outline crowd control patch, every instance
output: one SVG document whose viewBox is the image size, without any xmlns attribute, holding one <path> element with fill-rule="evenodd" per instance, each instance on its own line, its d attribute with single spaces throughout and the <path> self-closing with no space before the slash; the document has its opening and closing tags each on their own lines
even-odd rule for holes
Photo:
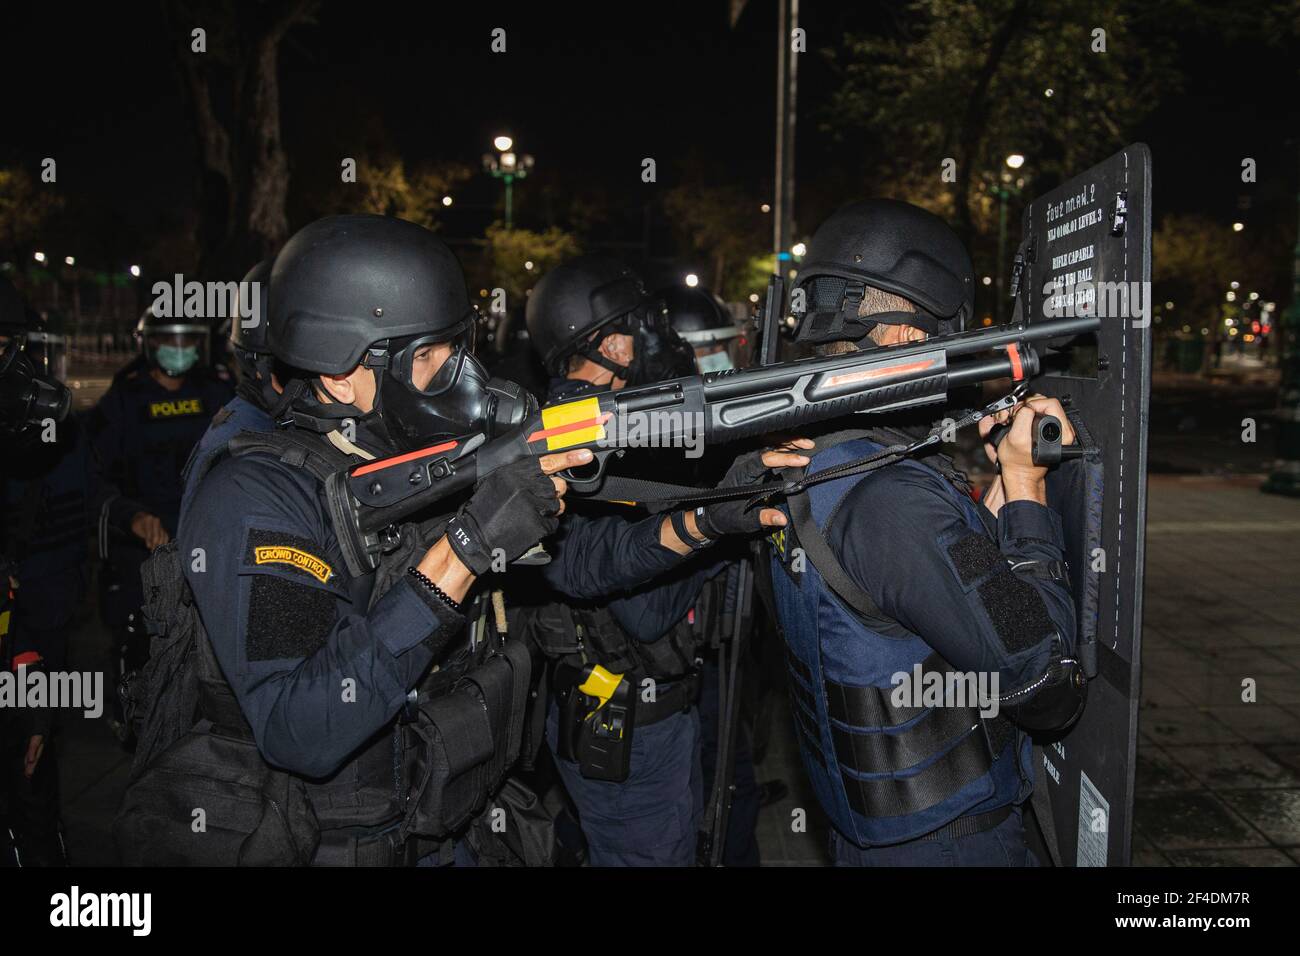
<svg viewBox="0 0 1300 956">
<path fill-rule="evenodd" d="M 334 571 L 325 561 L 299 548 L 283 545 L 265 545 L 254 548 L 254 563 L 260 565 L 274 563 L 291 565 L 310 574 L 323 584 L 328 582 Z"/>
</svg>

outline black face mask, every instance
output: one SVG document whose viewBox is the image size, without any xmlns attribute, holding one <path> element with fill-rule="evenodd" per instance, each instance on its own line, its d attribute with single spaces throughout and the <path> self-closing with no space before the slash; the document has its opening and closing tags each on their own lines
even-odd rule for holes
<svg viewBox="0 0 1300 956">
<path fill-rule="evenodd" d="M 453 350 L 423 390 L 414 385 L 413 367 L 416 353 L 436 340 L 423 336 L 400 345 L 389 353 L 387 368 L 375 368 L 378 383 L 374 410 L 358 423 L 397 452 L 415 451 L 446 441 L 481 434 L 491 438 L 521 424 L 537 406 L 530 393 L 510 381 L 490 378 L 486 369 L 471 352 L 471 340 L 465 336 L 453 342 Z"/>
<path fill-rule="evenodd" d="M 697 372 L 694 351 L 671 326 L 665 316 L 652 313 L 638 327 L 635 338 L 633 362 L 629 366 L 628 385 L 643 385 L 685 376 L 694 376 Z"/>
<path fill-rule="evenodd" d="M 480 362 L 466 349 L 458 348 L 448 357 L 425 389 L 417 389 L 412 382 L 409 371 L 409 355 L 422 344 L 418 340 L 392 356 L 388 370 L 377 371 L 379 379 L 373 414 L 396 450 L 413 451 L 443 441 L 486 432 L 493 416 L 495 397 L 488 388 L 489 375 Z"/>
<path fill-rule="evenodd" d="M 661 312 L 643 307 L 602 327 L 599 337 L 590 342 L 580 353 L 625 381 L 630 386 L 642 385 L 697 374 L 693 350 L 672 328 Z M 618 365 L 599 353 L 599 345 L 610 334 L 630 335 L 633 339 L 633 358 L 626 366 Z"/>
</svg>

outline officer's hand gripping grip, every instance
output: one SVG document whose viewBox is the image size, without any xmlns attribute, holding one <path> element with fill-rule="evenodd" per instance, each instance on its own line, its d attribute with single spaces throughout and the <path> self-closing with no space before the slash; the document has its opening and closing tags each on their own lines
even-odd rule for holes
<svg viewBox="0 0 1300 956">
<path fill-rule="evenodd" d="M 1054 466 L 1062 461 L 1082 457 L 1084 453 L 1083 447 L 1077 444 L 1062 446 L 1063 431 L 1059 419 L 1053 415 L 1036 414 L 1034 419 L 1031 451 L 1033 464 L 1041 466 Z M 1009 433 L 1011 425 L 999 423 L 991 429 L 986 439 L 996 450 Z"/>
</svg>

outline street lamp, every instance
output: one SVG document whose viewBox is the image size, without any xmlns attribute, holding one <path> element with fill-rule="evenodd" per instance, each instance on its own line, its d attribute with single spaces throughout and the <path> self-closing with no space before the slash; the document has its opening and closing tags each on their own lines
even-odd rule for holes
<svg viewBox="0 0 1300 956">
<path fill-rule="evenodd" d="M 517 155 L 513 150 L 514 143 L 511 137 L 502 134 L 493 139 L 493 144 L 498 152 L 483 154 L 483 168 L 493 177 L 504 181 L 505 189 L 505 222 L 507 230 L 513 229 L 513 180 L 526 178 L 535 163 L 531 155 Z"/>
<path fill-rule="evenodd" d="M 995 316 L 999 323 L 1003 322 L 1005 267 L 1007 222 L 1007 200 L 1013 195 L 1019 197 L 1024 178 L 1018 178 L 1013 182 L 1011 173 L 1002 170 L 999 181 L 993 185 L 992 192 L 999 201 L 999 221 Z M 1025 164 L 1025 155 L 1013 153 L 1004 158 L 1006 167 L 1011 170 L 1018 170 Z"/>
</svg>

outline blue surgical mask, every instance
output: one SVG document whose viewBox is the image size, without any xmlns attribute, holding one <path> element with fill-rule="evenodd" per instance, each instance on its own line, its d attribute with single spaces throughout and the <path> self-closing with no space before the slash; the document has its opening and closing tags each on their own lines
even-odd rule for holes
<svg viewBox="0 0 1300 956">
<path fill-rule="evenodd" d="M 160 345 L 156 348 L 155 356 L 159 366 L 163 372 L 172 377 L 178 377 L 185 374 L 199 361 L 199 348 L 195 346 Z"/>
<path fill-rule="evenodd" d="M 727 351 L 720 351 L 696 358 L 696 363 L 700 373 L 702 374 L 727 370 L 735 368 Z"/>
</svg>

